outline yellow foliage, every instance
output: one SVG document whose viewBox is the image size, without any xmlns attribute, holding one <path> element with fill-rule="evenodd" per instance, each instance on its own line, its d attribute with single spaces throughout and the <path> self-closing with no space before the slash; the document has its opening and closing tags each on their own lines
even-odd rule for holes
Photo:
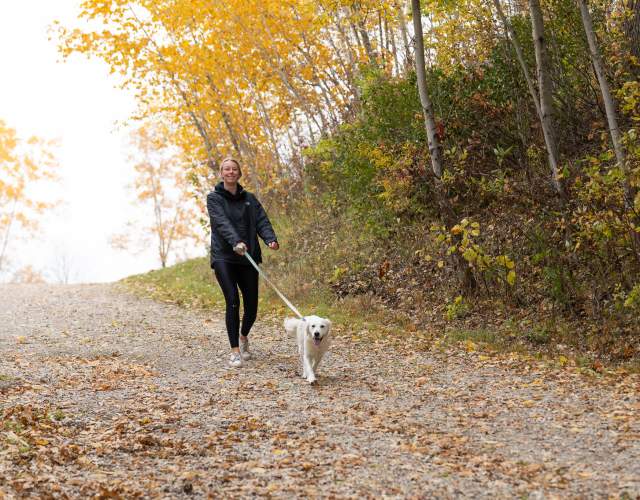
<svg viewBox="0 0 640 500">
<path fill-rule="evenodd" d="M 472 270 L 513 287 L 516 282 L 515 262 L 506 255 L 491 256 L 478 242 L 478 238 L 481 236 L 480 223 L 465 218 L 447 230 L 444 226 L 432 225 L 430 229 L 434 236 L 435 242 L 441 245 L 442 249 L 446 248 L 446 256 L 459 252 Z M 444 267 L 444 262 L 440 261 L 437 267 Z"/>
<path fill-rule="evenodd" d="M 199 216 L 198 207 L 203 204 L 204 194 L 192 192 L 192 185 L 189 181 L 189 173 L 185 166 L 189 162 L 166 139 L 172 135 L 170 128 L 165 122 L 144 123 L 132 133 L 131 138 L 135 151 L 130 158 L 134 165 L 136 175 L 132 187 L 136 197 L 136 202 L 149 206 L 149 223 L 129 223 L 127 233 L 112 235 L 110 243 L 114 248 L 122 250 L 132 250 L 135 244 L 144 245 L 146 236 L 155 239 L 159 259 L 163 267 L 167 264 L 169 256 L 186 243 L 201 239 L 196 228 Z"/>
<path fill-rule="evenodd" d="M 38 226 L 38 216 L 54 206 L 53 202 L 32 197 L 32 189 L 37 183 L 56 180 L 56 174 L 57 162 L 51 150 L 54 144 L 34 136 L 22 141 L 17 135 L 16 131 L 0 119 L 0 271 L 5 262 L 8 244 L 18 225 L 25 231 L 35 231 Z"/>
<path fill-rule="evenodd" d="M 368 55 L 351 30 L 354 25 L 370 40 L 376 62 L 392 69 L 388 36 L 384 43 L 375 36 L 382 20 L 391 30 L 396 29 L 401 18 L 393 0 L 352 2 L 331 0 L 312 1 L 308 0 L 230 0 L 223 2 L 196 0 L 111 0 L 84 0 L 81 5 L 80 17 L 92 21 L 86 30 L 70 30 L 58 25 L 59 48 L 64 56 L 80 53 L 101 58 L 110 66 L 111 71 L 124 76 L 124 85 L 134 90 L 140 104 L 137 119 L 150 119 L 160 115 L 172 125 L 171 141 L 200 166 L 195 173 L 199 182 L 203 182 L 207 164 L 215 163 L 230 153 L 240 158 L 247 172 L 245 179 L 254 190 L 274 188 L 280 178 L 290 176 L 297 166 L 285 161 L 286 153 L 301 148 L 342 121 L 356 95 L 355 80 L 359 63 Z"/>
</svg>

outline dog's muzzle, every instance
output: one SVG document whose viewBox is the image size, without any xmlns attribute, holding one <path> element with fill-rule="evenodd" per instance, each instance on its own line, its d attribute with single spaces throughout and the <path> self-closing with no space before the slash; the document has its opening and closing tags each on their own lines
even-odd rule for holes
<svg viewBox="0 0 640 500">
<path fill-rule="evenodd" d="M 315 332 L 313 336 L 313 341 L 315 346 L 319 346 L 322 340 L 322 337 L 320 337 L 319 333 Z"/>
</svg>

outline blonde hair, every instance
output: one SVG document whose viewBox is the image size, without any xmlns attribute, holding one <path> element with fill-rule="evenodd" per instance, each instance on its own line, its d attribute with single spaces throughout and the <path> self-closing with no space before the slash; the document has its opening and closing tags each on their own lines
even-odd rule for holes
<svg viewBox="0 0 640 500">
<path fill-rule="evenodd" d="M 235 158 L 231 156 L 227 156 L 221 161 L 219 170 L 222 171 L 222 169 L 225 163 L 230 162 L 231 162 L 235 163 L 238 168 L 240 175 L 241 176 L 242 176 L 242 172 L 241 167 L 239 161 Z"/>
</svg>

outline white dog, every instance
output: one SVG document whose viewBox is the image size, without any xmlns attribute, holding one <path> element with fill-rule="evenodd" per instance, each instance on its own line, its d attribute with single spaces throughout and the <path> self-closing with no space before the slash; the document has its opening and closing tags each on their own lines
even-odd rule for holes
<svg viewBox="0 0 640 500">
<path fill-rule="evenodd" d="M 284 324 L 285 330 L 290 334 L 295 333 L 297 337 L 298 351 L 301 358 L 302 366 L 302 377 L 312 384 L 316 382 L 317 378 L 317 370 L 322 358 L 328 349 L 330 341 L 329 334 L 331 326 L 331 322 L 327 319 L 313 315 L 304 317 L 304 319 L 289 318 L 285 319 Z"/>
</svg>

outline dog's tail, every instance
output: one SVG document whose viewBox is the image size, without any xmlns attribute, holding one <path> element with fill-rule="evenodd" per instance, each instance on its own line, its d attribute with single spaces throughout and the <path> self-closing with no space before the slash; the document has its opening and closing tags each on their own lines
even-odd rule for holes
<svg viewBox="0 0 640 500">
<path fill-rule="evenodd" d="M 284 327 L 288 334 L 293 334 L 295 333 L 300 322 L 300 320 L 296 318 L 286 318 L 284 321 Z"/>
</svg>

